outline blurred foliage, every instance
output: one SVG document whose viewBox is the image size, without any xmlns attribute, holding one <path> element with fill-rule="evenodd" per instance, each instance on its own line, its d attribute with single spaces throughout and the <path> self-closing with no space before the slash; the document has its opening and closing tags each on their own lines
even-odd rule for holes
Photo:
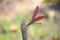
<svg viewBox="0 0 60 40">
<path fill-rule="evenodd" d="M 45 3 L 56 2 L 60 2 L 60 0 L 44 0 Z"/>
<path fill-rule="evenodd" d="M 44 19 L 43 19 L 32 24 L 28 27 L 28 37 L 31 36 L 29 37 L 33 40 L 41 40 L 41 37 L 45 38 L 43 39 L 48 39 L 48 37 L 52 36 L 50 37 L 54 36 L 57 40 L 57 27 L 55 23 L 53 22 L 53 18 L 51 16 L 48 22 Z M 15 25 L 18 27 L 18 31 L 16 32 L 8 32 L 9 30 L 9 26 L 12 24 L 7 21 L 3 19 L 4 20 L 0 20 L 0 24 L 4 26 L 4 30 L 5 28 L 8 35 L 4 34 L 0 34 L 0 40 L 6 40 L 4 39 L 8 40 L 22 40 L 21 30 L 20 27 L 21 27 L 20 22 L 22 19 L 25 19 L 27 23 L 28 24 L 31 20 L 32 16 L 31 18 L 30 14 L 28 15 L 24 15 L 24 13 L 23 12 L 19 13 L 16 15 L 16 19 L 11 23 Z M 7 38 L 8 38 L 9 39 L 7 39 Z"/>
<path fill-rule="evenodd" d="M 0 34 L 0 40 L 7 40 L 9 37 L 10 31 L 9 33 L 10 29 L 9 31 L 10 24 L 7 20 L 3 19 L 0 19 L 0 29 L 1 27 Z M 2 35 L 1 33 L 2 31 Z"/>
<path fill-rule="evenodd" d="M 1 19 L 0 22 L 0 27 L 4 29 L 6 31 L 10 30 L 9 29 L 10 24 L 7 20 L 3 19 Z"/>
</svg>

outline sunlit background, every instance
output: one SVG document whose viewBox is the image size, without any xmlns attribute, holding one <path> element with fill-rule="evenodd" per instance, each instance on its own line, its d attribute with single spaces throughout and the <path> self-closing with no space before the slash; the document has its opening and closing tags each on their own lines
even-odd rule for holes
<svg viewBox="0 0 60 40">
<path fill-rule="evenodd" d="M 58 30 L 57 30 L 59 23 L 58 25 L 60 18 L 59 14 L 60 16 L 59 11 L 60 10 L 53 8 L 56 6 L 52 7 L 49 6 L 53 6 L 56 2 L 57 4 L 57 0 L 0 0 L 0 40 L 22 40 L 21 26 L 21 23 L 20 23 L 22 19 L 25 19 L 26 20 L 26 24 L 28 24 L 30 22 L 33 15 L 33 13 L 35 9 L 37 6 L 41 9 L 38 15 L 37 16 L 41 15 L 39 16 L 43 15 L 47 17 L 48 18 L 45 18 L 30 25 L 27 30 L 27 35 L 28 35 L 27 39 L 30 40 L 58 40 Z"/>
</svg>

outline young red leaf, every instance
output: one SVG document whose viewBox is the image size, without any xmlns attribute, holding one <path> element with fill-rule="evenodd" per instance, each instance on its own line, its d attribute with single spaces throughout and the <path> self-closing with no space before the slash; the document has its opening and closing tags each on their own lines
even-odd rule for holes
<svg viewBox="0 0 60 40">
<path fill-rule="evenodd" d="M 34 22 L 38 21 L 44 18 L 47 18 L 44 16 L 40 16 L 36 18 L 35 18 L 39 11 L 39 8 L 38 5 L 34 11 L 34 14 L 31 21 L 27 26 L 27 27 Z"/>
<path fill-rule="evenodd" d="M 46 17 L 44 16 L 40 16 L 32 20 L 32 22 L 35 22 L 40 20 Z"/>
<path fill-rule="evenodd" d="M 38 5 L 34 11 L 34 14 L 32 18 L 32 21 L 38 13 L 39 12 L 39 8 Z"/>
</svg>

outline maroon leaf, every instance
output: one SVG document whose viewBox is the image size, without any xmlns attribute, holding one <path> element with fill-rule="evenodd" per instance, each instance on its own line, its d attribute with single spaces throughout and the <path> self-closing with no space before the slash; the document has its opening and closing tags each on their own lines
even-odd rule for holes
<svg viewBox="0 0 60 40">
<path fill-rule="evenodd" d="M 39 11 L 39 9 L 38 5 L 34 11 L 34 14 L 31 21 L 27 26 L 27 27 L 32 24 L 32 23 L 40 20 L 47 17 L 43 16 L 40 16 L 36 18 L 35 18 Z"/>
<path fill-rule="evenodd" d="M 47 17 L 43 16 L 40 16 L 38 17 L 33 19 L 32 22 L 35 22 Z"/>
<path fill-rule="evenodd" d="M 38 13 L 39 12 L 39 8 L 38 5 L 34 11 L 34 14 L 32 18 L 32 21 Z"/>
</svg>

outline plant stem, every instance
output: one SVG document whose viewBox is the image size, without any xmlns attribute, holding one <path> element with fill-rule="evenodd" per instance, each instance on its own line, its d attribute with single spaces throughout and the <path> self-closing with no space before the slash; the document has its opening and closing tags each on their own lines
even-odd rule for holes
<svg viewBox="0 0 60 40">
<path fill-rule="evenodd" d="M 27 40 L 27 28 L 25 20 L 23 19 L 21 22 L 21 26 L 22 38 L 23 40 Z"/>
</svg>

